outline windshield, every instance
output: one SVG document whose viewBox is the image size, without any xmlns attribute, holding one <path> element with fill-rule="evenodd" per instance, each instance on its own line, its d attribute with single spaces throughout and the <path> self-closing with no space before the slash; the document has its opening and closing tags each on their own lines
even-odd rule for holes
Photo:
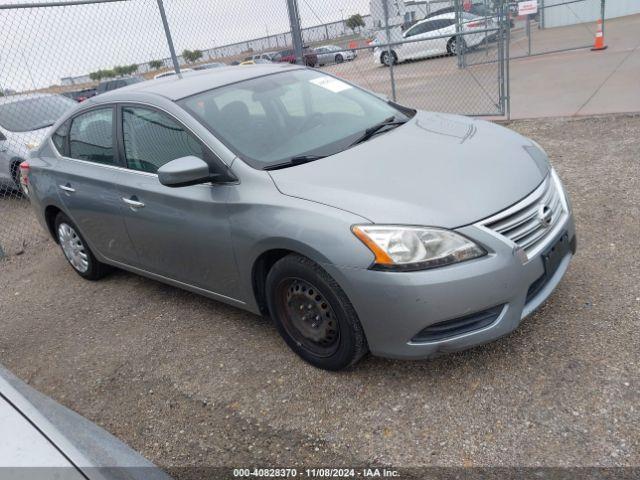
<svg viewBox="0 0 640 480">
<path fill-rule="evenodd" d="M 368 128 L 392 118 L 397 121 L 405 121 L 409 118 L 396 108 L 376 96 L 333 77 L 311 70 L 296 70 L 256 78 L 216 89 L 181 100 L 180 104 L 194 115 L 226 145 L 248 163 L 256 168 L 265 168 L 303 155 L 324 156 L 331 155 L 350 147 Z"/>
<path fill-rule="evenodd" d="M 66 97 L 57 95 L 53 96 L 26 98 L 6 103 L 0 103 L 0 125 L 7 130 L 14 132 L 26 132 L 41 129 L 53 125 L 67 110 L 76 105 L 76 102 Z"/>
</svg>

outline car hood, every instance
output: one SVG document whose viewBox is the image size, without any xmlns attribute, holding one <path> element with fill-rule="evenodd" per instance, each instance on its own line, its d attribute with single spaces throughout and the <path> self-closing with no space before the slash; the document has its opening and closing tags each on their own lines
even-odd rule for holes
<svg viewBox="0 0 640 480">
<path fill-rule="evenodd" d="M 419 112 L 408 123 L 347 150 L 314 162 L 269 172 L 281 193 L 347 210 L 376 223 L 423 225 L 455 228 L 478 221 L 506 208 L 529 194 L 542 182 L 549 169 L 547 162 L 536 162 L 524 147 L 531 148 L 532 142 L 519 134 L 490 122 L 440 113 Z"/>
<path fill-rule="evenodd" d="M 31 150 L 35 150 L 42 142 L 45 139 L 50 127 L 45 127 L 47 128 L 24 132 L 7 132 L 6 138 L 9 143 L 9 147 L 13 153 L 22 156 L 27 156 L 30 150 L 26 145 L 32 145 Z"/>
</svg>

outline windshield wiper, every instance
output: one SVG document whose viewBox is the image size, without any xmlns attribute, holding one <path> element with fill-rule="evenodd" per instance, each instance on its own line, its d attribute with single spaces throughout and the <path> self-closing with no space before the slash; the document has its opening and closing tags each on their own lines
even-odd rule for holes
<svg viewBox="0 0 640 480">
<path fill-rule="evenodd" d="M 407 120 L 396 120 L 395 116 L 391 116 L 383 121 L 371 127 L 367 128 L 363 134 L 354 142 L 349 146 L 353 146 L 368 140 L 376 134 L 380 132 L 384 128 L 390 126 L 399 126 L 407 122 Z"/>
<path fill-rule="evenodd" d="M 262 169 L 267 170 L 275 170 L 289 167 L 311 162 L 320 159 L 324 158 L 328 155 L 300 155 L 292 157 L 285 162 L 267 166 Z"/>
</svg>

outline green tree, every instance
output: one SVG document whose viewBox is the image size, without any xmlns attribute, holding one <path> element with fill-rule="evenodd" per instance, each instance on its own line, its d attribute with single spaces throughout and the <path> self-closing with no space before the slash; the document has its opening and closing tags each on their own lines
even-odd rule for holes
<svg viewBox="0 0 640 480">
<path fill-rule="evenodd" d="M 202 58 L 203 54 L 201 50 L 191 50 L 185 49 L 182 53 L 183 58 L 184 58 L 187 63 L 193 63 Z"/>
<path fill-rule="evenodd" d="M 161 69 L 164 64 L 164 62 L 160 60 L 153 60 L 148 63 L 150 69 L 155 70 Z"/>
<path fill-rule="evenodd" d="M 114 66 L 112 70 L 114 72 L 115 76 L 126 76 L 130 75 L 134 73 L 138 70 L 138 65 L 136 64 L 130 64 L 132 65 L 118 66 Z"/>
<path fill-rule="evenodd" d="M 345 21 L 345 23 L 346 27 L 352 30 L 355 35 L 355 30 L 366 26 L 363 17 L 359 14 L 355 14 L 351 16 Z"/>
<path fill-rule="evenodd" d="M 89 74 L 90 79 L 94 81 L 99 81 L 106 78 L 111 78 L 116 76 L 115 70 L 111 69 L 101 69 L 96 71 Z"/>
</svg>

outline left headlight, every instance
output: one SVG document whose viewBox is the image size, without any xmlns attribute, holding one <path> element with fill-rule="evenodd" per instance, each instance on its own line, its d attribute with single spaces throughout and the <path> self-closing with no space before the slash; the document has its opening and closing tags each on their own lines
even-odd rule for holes
<svg viewBox="0 0 640 480">
<path fill-rule="evenodd" d="M 453 231 L 428 227 L 365 225 L 357 225 L 352 227 L 352 231 L 372 252 L 375 256 L 375 263 L 373 268 L 384 270 L 392 270 L 405 271 L 420 270 L 444 266 L 468 260 L 486 255 L 486 250 L 471 240 Z"/>
</svg>

